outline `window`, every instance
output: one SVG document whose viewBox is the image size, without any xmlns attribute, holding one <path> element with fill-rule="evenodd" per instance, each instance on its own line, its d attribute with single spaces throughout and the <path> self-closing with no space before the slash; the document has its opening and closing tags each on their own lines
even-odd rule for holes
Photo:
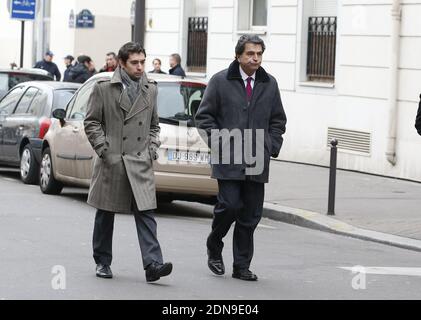
<svg viewBox="0 0 421 320">
<path fill-rule="evenodd" d="M 18 87 L 10 91 L 8 95 L 6 95 L 0 103 L 0 115 L 8 115 L 12 113 L 23 92 L 23 88 L 22 87 Z"/>
<path fill-rule="evenodd" d="M 336 10 L 337 12 L 337 0 L 310 0 L 304 4 L 308 7 L 304 11 L 308 13 L 304 18 L 304 27 L 306 31 L 307 44 L 306 53 L 306 62 L 305 75 L 307 81 L 328 82 L 334 82 L 335 74 L 336 37 L 337 23 Z"/>
<path fill-rule="evenodd" d="M 188 20 L 189 25 L 188 32 L 188 45 L 187 66 L 189 71 L 194 72 L 206 72 L 207 46 L 208 24 L 208 17 L 190 17 Z"/>
<path fill-rule="evenodd" d="M 39 90 L 37 88 L 31 87 L 29 88 L 28 88 L 23 96 L 20 100 L 16 109 L 14 113 L 17 114 L 26 114 L 34 98 Z"/>
<path fill-rule="evenodd" d="M 27 113 L 39 117 L 43 114 L 44 107 L 48 104 L 48 97 L 47 93 L 43 92 L 44 91 L 39 90 L 34 98 L 34 99 L 31 104 Z"/>
<path fill-rule="evenodd" d="M 266 27 L 267 23 L 267 0 L 238 0 L 238 30 L 245 30 L 243 31 L 252 30 L 258 30 Z"/>
<path fill-rule="evenodd" d="M 183 83 L 170 83 L 160 82 L 158 85 L 158 98 L 157 96 L 158 114 L 161 120 L 168 120 L 172 122 L 185 121 L 192 120 L 203 96 L 206 86 L 199 83 L 181 82 Z"/>
<path fill-rule="evenodd" d="M 76 96 L 75 101 L 70 112 L 70 117 L 69 115 L 68 119 L 73 120 L 82 120 L 86 117 L 87 107 L 88 101 L 93 89 L 93 87 L 96 83 L 96 81 L 91 81 L 87 83 L 86 83 Z"/>
<path fill-rule="evenodd" d="M 53 105 L 52 112 L 56 109 L 65 109 L 67 104 L 70 100 L 74 94 L 76 90 L 74 89 L 62 89 L 58 90 L 55 90 L 53 94 Z"/>
</svg>

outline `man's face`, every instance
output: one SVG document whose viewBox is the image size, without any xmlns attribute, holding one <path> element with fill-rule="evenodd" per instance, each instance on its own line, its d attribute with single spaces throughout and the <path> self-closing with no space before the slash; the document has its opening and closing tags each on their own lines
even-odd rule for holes
<svg viewBox="0 0 421 320">
<path fill-rule="evenodd" d="M 45 59 L 47 62 L 51 62 L 53 60 L 53 56 L 47 55 L 45 55 Z"/>
<path fill-rule="evenodd" d="M 250 76 L 260 67 L 262 60 L 262 56 L 263 52 L 262 47 L 260 44 L 248 43 L 246 43 L 244 52 L 239 56 L 237 58 L 244 72 L 246 73 Z"/>
<path fill-rule="evenodd" d="M 64 59 L 64 62 L 65 66 L 69 66 L 71 64 L 71 60 L 69 59 Z"/>
<path fill-rule="evenodd" d="M 169 63 L 171 68 L 175 67 L 177 64 L 177 63 L 174 57 L 171 56 L 169 59 Z"/>
<path fill-rule="evenodd" d="M 154 60 L 153 63 L 154 70 L 159 71 L 161 70 L 161 65 L 159 61 L 158 60 Z"/>
<path fill-rule="evenodd" d="M 117 62 L 116 58 L 112 55 L 107 55 L 106 58 L 106 63 L 107 67 L 116 67 L 117 63 Z"/>
<path fill-rule="evenodd" d="M 134 53 L 130 54 L 128 59 L 125 64 L 120 58 L 120 64 L 123 69 L 133 78 L 140 79 L 144 71 L 144 66 L 146 58 L 144 54 L 142 53 Z"/>
</svg>

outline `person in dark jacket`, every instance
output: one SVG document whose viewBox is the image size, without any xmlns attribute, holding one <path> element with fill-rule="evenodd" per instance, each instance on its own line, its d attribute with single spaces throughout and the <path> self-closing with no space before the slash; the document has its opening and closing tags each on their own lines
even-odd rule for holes
<svg viewBox="0 0 421 320">
<path fill-rule="evenodd" d="M 219 190 L 211 231 L 206 241 L 208 257 L 208 265 L 211 271 L 218 275 L 224 274 L 225 268 L 222 257 L 223 238 L 228 232 L 232 223 L 235 222 L 233 241 L 233 253 L 234 257 L 232 277 L 249 281 L 257 281 L 257 276 L 249 270 L 254 251 L 253 234 L 262 216 L 264 195 L 264 183 L 268 183 L 270 157 L 277 157 L 282 145 L 287 121 L 276 80 L 261 67 L 262 57 L 265 47 L 263 40 L 255 35 L 243 35 L 239 39 L 235 49 L 236 58 L 228 68 L 215 74 L 209 82 L 195 117 L 195 122 L 200 134 L 211 149 L 211 157 L 212 177 L 217 179 Z"/>
<path fill-rule="evenodd" d="M 161 70 L 161 60 L 157 58 L 155 58 L 152 62 L 152 64 L 154 69 L 151 71 L 149 71 L 149 73 L 153 73 L 166 74 L 165 72 Z"/>
<path fill-rule="evenodd" d="M 169 71 L 169 74 L 174 75 L 185 77 L 186 75 L 182 67 L 181 66 L 181 58 L 179 54 L 175 53 L 170 55 L 169 63 L 171 68 Z"/>
<path fill-rule="evenodd" d="M 47 71 L 54 77 L 56 81 L 60 81 L 61 77 L 61 74 L 57 66 L 54 62 L 52 62 L 54 54 L 49 49 L 45 54 L 43 61 L 39 61 L 35 64 L 34 68 L 37 68 L 42 69 Z"/>
<path fill-rule="evenodd" d="M 94 68 L 93 63 L 90 57 L 85 55 L 82 55 L 77 58 L 78 62 L 70 71 L 69 74 L 69 81 L 72 82 L 79 83 L 83 83 L 96 73 Z"/>
<path fill-rule="evenodd" d="M 68 56 L 64 57 L 64 63 L 66 67 L 66 69 L 64 73 L 63 80 L 65 82 L 69 82 L 70 78 L 69 74 L 71 69 L 73 66 L 74 57 L 70 55 L 66 55 Z"/>
<path fill-rule="evenodd" d="M 416 118 L 415 128 L 416 128 L 419 135 L 421 135 L 421 93 L 420 95 L 420 99 L 419 106 Z"/>
</svg>

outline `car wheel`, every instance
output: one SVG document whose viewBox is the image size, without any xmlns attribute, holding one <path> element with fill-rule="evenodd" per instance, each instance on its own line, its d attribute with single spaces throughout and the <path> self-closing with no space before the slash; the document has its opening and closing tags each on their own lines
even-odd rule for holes
<svg viewBox="0 0 421 320">
<path fill-rule="evenodd" d="M 20 176 L 23 183 L 28 184 L 36 184 L 38 179 L 38 174 L 39 166 L 34 156 L 33 150 L 29 144 L 27 144 L 24 148 L 21 155 L 20 166 Z"/>
<path fill-rule="evenodd" d="M 40 168 L 40 188 L 43 193 L 48 194 L 56 194 L 54 195 L 60 194 L 63 188 L 63 184 L 55 179 L 52 161 L 50 148 L 47 147 L 42 154 L 42 158 Z"/>
</svg>

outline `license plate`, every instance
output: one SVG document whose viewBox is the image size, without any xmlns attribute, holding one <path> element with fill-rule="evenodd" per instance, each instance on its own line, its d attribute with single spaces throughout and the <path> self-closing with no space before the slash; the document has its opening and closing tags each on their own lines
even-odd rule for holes
<svg viewBox="0 0 421 320">
<path fill-rule="evenodd" d="M 209 164 L 210 162 L 210 154 L 208 153 L 203 153 L 191 151 L 182 151 L 168 150 L 168 160 L 171 161 L 181 161 L 197 163 Z"/>
</svg>

